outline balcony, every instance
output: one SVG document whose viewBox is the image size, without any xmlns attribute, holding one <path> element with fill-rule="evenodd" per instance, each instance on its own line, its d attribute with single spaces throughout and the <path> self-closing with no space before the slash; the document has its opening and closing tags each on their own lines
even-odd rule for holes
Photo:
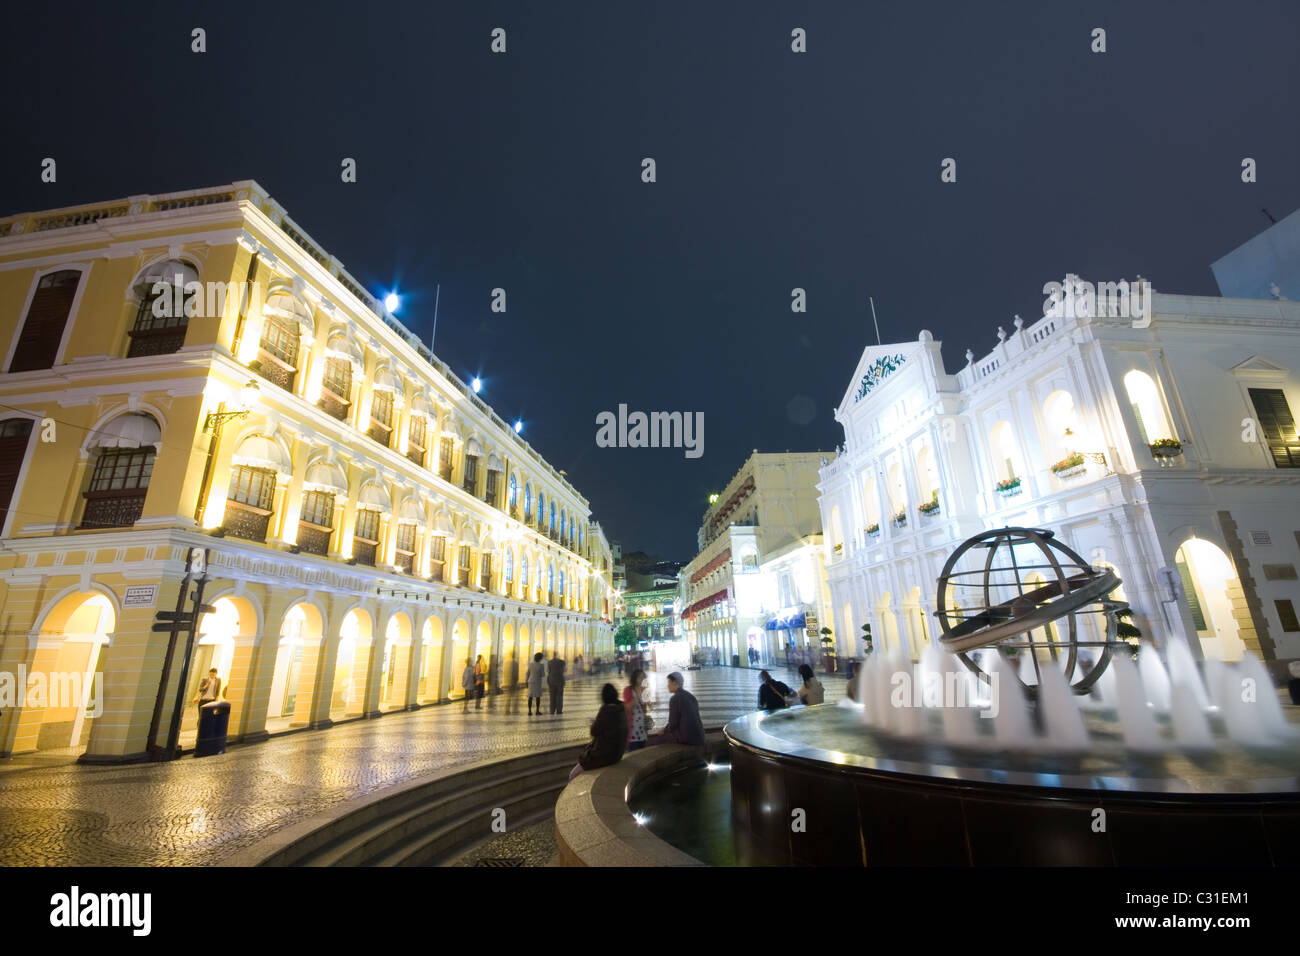
<svg viewBox="0 0 1300 956">
<path fill-rule="evenodd" d="M 470 583 L 470 573 L 469 569 L 463 568 L 458 570 L 456 583 L 462 587 L 468 587 Z"/>
<path fill-rule="evenodd" d="M 408 445 L 406 455 L 407 459 L 419 466 L 423 468 L 425 455 L 425 449 L 418 446 Z"/>
<path fill-rule="evenodd" d="M 391 428 L 384 424 L 377 422 L 373 422 L 367 431 L 367 435 L 374 440 L 385 447 L 389 447 L 391 432 Z"/>
<path fill-rule="evenodd" d="M 396 551 L 395 564 L 402 572 L 409 574 L 413 573 L 414 569 L 414 552 Z"/>
<path fill-rule="evenodd" d="M 318 404 L 325 413 L 340 421 L 346 421 L 349 408 L 349 403 L 341 399 L 330 391 L 323 389 Z"/>
<path fill-rule="evenodd" d="M 437 473 L 441 479 L 450 483 L 452 480 L 453 469 L 451 463 L 441 463 Z"/>
<path fill-rule="evenodd" d="M 226 509 L 223 531 L 226 536 L 257 542 L 265 542 L 268 530 L 271 511 L 258 508 L 228 499 Z"/>
<path fill-rule="evenodd" d="M 270 355 L 264 348 L 260 354 L 260 358 L 249 364 L 250 369 L 268 381 L 289 392 L 293 392 L 297 369 Z"/>
<path fill-rule="evenodd" d="M 300 551 L 323 556 L 328 554 L 329 546 L 332 530 L 305 522 L 300 522 L 297 539 L 297 545 Z"/>
<path fill-rule="evenodd" d="M 137 493 L 124 494 L 120 493 L 87 493 L 87 501 L 80 528 L 107 528 L 130 527 L 141 517 L 145 497 L 144 490 Z"/>
<path fill-rule="evenodd" d="M 186 326 L 168 328 L 132 330 L 128 333 L 131 339 L 126 357 L 131 358 L 175 353 L 183 346 L 186 333 Z"/>
<path fill-rule="evenodd" d="M 377 549 L 377 542 L 360 539 L 354 539 L 353 554 L 354 559 L 357 564 L 374 567 L 376 563 Z"/>
</svg>

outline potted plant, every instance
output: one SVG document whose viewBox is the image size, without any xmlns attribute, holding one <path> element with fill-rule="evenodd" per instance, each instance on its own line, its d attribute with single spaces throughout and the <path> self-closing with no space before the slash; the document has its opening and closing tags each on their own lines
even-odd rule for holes
<svg viewBox="0 0 1300 956">
<path fill-rule="evenodd" d="M 1142 634 L 1141 630 L 1130 622 L 1133 615 L 1132 607 L 1124 607 L 1114 612 L 1116 620 L 1116 635 L 1123 642 L 1128 645 L 1132 658 L 1136 660 L 1140 649 Z"/>
<path fill-rule="evenodd" d="M 907 518 L 905 509 L 900 509 L 894 516 L 893 520 L 896 526 L 902 527 L 906 525 Z"/>
<path fill-rule="evenodd" d="M 866 534 L 873 537 L 878 536 L 880 529 L 879 521 L 866 527 L 865 530 Z"/>
<path fill-rule="evenodd" d="M 834 553 L 838 554 L 842 552 L 843 548 L 842 542 L 834 544 L 832 549 Z"/>
<path fill-rule="evenodd" d="M 940 508 L 940 504 L 938 500 L 938 489 L 934 489 L 931 500 L 918 506 L 918 511 L 925 515 L 933 515 L 939 513 Z"/>
<path fill-rule="evenodd" d="M 1065 458 L 1055 463 L 1051 467 L 1051 471 L 1059 477 L 1066 477 L 1070 474 L 1074 474 L 1078 470 L 1082 470 L 1085 464 L 1084 456 L 1080 453 L 1075 452 L 1070 454 Z"/>
<path fill-rule="evenodd" d="M 1178 439 L 1170 438 L 1160 438 L 1149 444 L 1149 448 L 1154 458 L 1159 459 L 1173 458 L 1182 454 L 1182 444 Z"/>
<path fill-rule="evenodd" d="M 823 649 L 823 658 L 828 673 L 834 673 L 836 669 L 833 632 L 829 627 L 823 626 L 820 630 L 821 642 Z"/>
<path fill-rule="evenodd" d="M 1021 480 L 1017 475 L 1013 477 L 999 481 L 996 486 L 996 491 L 1005 497 L 1009 497 L 1020 493 L 1021 487 Z"/>
</svg>

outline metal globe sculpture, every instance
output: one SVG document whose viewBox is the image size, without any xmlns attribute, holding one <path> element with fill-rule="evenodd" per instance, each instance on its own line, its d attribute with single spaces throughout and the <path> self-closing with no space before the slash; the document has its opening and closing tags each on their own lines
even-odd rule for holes
<svg viewBox="0 0 1300 956">
<path fill-rule="evenodd" d="M 1030 695 L 1035 694 L 1043 663 L 1049 659 L 1059 668 L 1075 693 L 1086 694 L 1107 667 L 1112 649 L 1118 646 L 1116 613 L 1128 605 L 1109 596 L 1122 582 L 1111 569 L 1092 567 L 1047 529 L 1003 528 L 980 533 L 968 539 L 951 554 L 938 580 L 936 612 L 943 633 L 939 642 L 979 676 L 987 680 L 986 664 L 972 656 L 982 649 L 997 648 L 994 652 L 1018 655 L 1028 649 L 1035 679 L 1031 683 L 1020 666 L 1011 670 Z M 1088 615 L 1095 617 L 1090 627 L 1083 619 Z"/>
</svg>

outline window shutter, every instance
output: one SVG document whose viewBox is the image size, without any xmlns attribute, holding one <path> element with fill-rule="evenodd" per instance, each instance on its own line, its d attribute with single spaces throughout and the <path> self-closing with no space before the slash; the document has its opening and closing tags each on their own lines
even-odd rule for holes
<svg viewBox="0 0 1300 956">
<path fill-rule="evenodd" d="M 64 270 L 46 276 L 41 279 L 26 316 L 9 370 L 15 372 L 52 368 L 70 313 L 71 306 L 79 284 L 81 273 L 73 270 Z"/>
<path fill-rule="evenodd" d="M 26 456 L 33 423 L 32 419 L 11 419 L 0 424 L 0 529 L 4 524 L 10 507 L 18 476 Z"/>
<path fill-rule="evenodd" d="M 1184 561 L 1177 561 L 1176 566 L 1182 580 L 1183 588 L 1191 613 L 1195 627 L 1198 632 L 1207 632 L 1208 628 L 1200 600 L 1194 584 L 1190 570 Z"/>
<path fill-rule="evenodd" d="M 1261 389 L 1253 388 L 1248 390 L 1276 468 L 1300 468 L 1300 441 L 1297 441 L 1295 421 L 1282 389 Z"/>
</svg>

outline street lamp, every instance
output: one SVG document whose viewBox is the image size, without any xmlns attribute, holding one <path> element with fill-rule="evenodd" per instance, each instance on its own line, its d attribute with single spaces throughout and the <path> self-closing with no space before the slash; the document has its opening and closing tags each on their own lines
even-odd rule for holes
<svg viewBox="0 0 1300 956">
<path fill-rule="evenodd" d="M 260 387 L 256 380 L 250 379 L 240 388 L 235 408 L 227 410 L 224 402 L 219 403 L 216 411 L 208 414 L 204 420 L 203 431 L 212 433 L 205 463 L 195 515 L 196 522 L 202 528 L 212 477 L 212 473 L 222 429 L 227 421 L 244 419 L 250 414 L 260 395 Z"/>
</svg>

